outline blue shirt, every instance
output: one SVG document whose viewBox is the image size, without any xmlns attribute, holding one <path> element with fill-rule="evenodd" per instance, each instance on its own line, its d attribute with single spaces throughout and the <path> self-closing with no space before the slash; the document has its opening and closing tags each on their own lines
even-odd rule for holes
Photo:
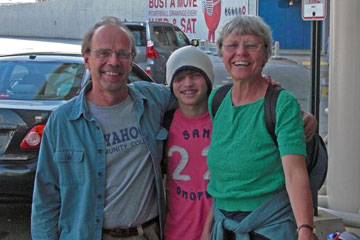
<svg viewBox="0 0 360 240">
<path fill-rule="evenodd" d="M 105 181 L 105 142 L 103 133 L 98 123 L 88 109 L 85 94 L 92 86 L 88 85 L 80 94 L 53 112 L 48 121 L 44 131 L 40 150 L 34 189 L 31 222 L 32 239 L 101 239 L 104 209 Z M 157 195 L 161 232 L 165 218 L 165 203 L 160 164 L 162 157 L 163 140 L 167 138 L 167 132 L 162 126 L 162 120 L 165 112 L 176 107 L 176 101 L 167 88 L 163 85 L 144 82 L 137 82 L 128 85 L 129 92 L 134 102 L 137 124 L 150 154 L 153 165 Z"/>
</svg>

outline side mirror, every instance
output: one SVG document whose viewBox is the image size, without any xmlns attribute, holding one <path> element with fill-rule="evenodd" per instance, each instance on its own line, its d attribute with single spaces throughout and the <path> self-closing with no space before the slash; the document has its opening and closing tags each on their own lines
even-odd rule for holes
<svg viewBox="0 0 360 240">
<path fill-rule="evenodd" d="M 199 39 L 192 39 L 191 41 L 191 45 L 196 47 L 199 46 Z"/>
</svg>

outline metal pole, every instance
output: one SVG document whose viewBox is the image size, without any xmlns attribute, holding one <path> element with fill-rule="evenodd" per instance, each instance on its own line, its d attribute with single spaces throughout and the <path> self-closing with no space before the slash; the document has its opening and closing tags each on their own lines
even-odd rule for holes
<svg viewBox="0 0 360 240">
<path fill-rule="evenodd" d="M 311 93 L 311 112 L 315 117 L 318 123 L 319 123 L 319 116 L 320 94 L 320 54 L 321 48 L 320 50 L 321 36 L 321 25 L 320 21 L 312 21 L 311 30 L 312 28 L 312 35 L 311 48 L 312 52 L 311 71 L 311 78 L 312 82 Z M 319 131 L 319 125 L 317 128 L 317 134 Z"/>
<path fill-rule="evenodd" d="M 311 101 L 311 112 L 315 117 L 318 123 L 319 123 L 319 119 L 320 91 L 320 48 L 321 26 L 319 21 L 312 21 L 311 29 L 312 31 L 311 40 L 312 38 L 311 44 L 312 56 L 311 54 L 312 59 L 311 64 Z M 314 215 L 318 217 L 318 199 L 314 199 L 316 206 L 314 210 Z M 318 124 L 316 131 L 319 134 L 319 124 Z M 317 195 L 312 197 L 317 198 Z"/>
</svg>

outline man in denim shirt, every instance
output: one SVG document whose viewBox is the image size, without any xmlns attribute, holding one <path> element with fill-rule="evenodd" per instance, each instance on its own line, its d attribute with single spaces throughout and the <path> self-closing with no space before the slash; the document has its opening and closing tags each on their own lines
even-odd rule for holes
<svg viewBox="0 0 360 240">
<path fill-rule="evenodd" d="M 140 239 L 158 240 L 162 238 L 164 215 L 164 193 L 160 169 L 163 141 L 167 136 L 167 131 L 161 127 L 162 119 L 165 112 L 176 107 L 176 101 L 166 86 L 142 82 L 126 84 L 136 52 L 133 35 L 116 18 L 108 17 L 97 24 L 83 37 L 82 52 L 86 67 L 91 71 L 92 81 L 78 96 L 56 110 L 51 116 L 44 131 L 41 145 L 33 198 L 31 227 L 33 239 Z"/>
</svg>

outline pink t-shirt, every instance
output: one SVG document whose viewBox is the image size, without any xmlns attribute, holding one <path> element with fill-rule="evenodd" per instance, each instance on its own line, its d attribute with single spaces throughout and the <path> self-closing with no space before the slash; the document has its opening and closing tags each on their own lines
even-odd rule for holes
<svg viewBox="0 0 360 240">
<path fill-rule="evenodd" d="M 167 143 L 166 153 L 168 157 L 167 168 L 167 190 L 168 212 L 165 227 L 165 234 L 166 240 L 199 240 L 205 223 L 208 212 L 211 206 L 211 197 L 207 194 L 206 189 L 209 179 L 209 174 L 206 159 L 211 137 L 212 127 L 209 112 L 197 118 L 187 118 L 177 109 L 174 114 L 174 117 L 169 130 L 168 145 Z"/>
</svg>

